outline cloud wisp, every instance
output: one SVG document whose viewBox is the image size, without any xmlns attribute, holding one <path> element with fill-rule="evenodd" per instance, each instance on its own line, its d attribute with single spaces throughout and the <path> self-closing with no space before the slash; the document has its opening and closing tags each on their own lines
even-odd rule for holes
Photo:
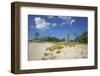
<svg viewBox="0 0 100 76">
<path fill-rule="evenodd" d="M 48 16 L 49 20 L 50 19 L 54 18 L 54 16 Z"/>
<path fill-rule="evenodd" d="M 52 27 L 56 27 L 57 25 L 57 23 L 52 23 Z"/>
<path fill-rule="evenodd" d="M 67 23 L 67 24 L 72 25 L 73 25 L 73 24 L 75 21 L 76 20 L 72 18 L 74 17 L 68 16 L 58 16 L 58 18 L 63 19 L 61 20 L 65 21 L 60 24 L 63 25 Z"/>
</svg>

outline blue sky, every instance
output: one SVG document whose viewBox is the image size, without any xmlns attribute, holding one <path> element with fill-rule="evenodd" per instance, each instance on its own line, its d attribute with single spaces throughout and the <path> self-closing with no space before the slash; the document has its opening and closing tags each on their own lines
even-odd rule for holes
<svg viewBox="0 0 100 76">
<path fill-rule="evenodd" d="M 38 32 L 40 36 L 40 38 L 46 37 L 49 36 L 56 37 L 60 39 L 67 38 L 68 33 L 69 35 L 69 39 L 71 40 L 75 39 L 76 35 L 79 35 L 83 32 L 88 31 L 88 17 L 83 17 L 67 16 L 57 16 L 41 15 L 28 15 L 28 39 L 30 40 L 34 39 L 34 36 L 36 32 Z"/>
</svg>

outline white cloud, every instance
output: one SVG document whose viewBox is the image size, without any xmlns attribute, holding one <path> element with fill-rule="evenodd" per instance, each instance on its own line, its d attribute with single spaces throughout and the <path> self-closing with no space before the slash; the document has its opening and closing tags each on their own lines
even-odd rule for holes
<svg viewBox="0 0 100 76">
<path fill-rule="evenodd" d="M 70 21 L 70 25 L 72 25 L 75 21 L 75 19 L 73 19 Z"/>
<path fill-rule="evenodd" d="M 62 26 L 66 24 L 66 22 L 62 22 L 61 24 Z"/>
<path fill-rule="evenodd" d="M 48 29 L 50 24 L 51 23 L 44 21 L 46 20 L 40 17 L 35 17 L 34 22 L 35 20 L 36 28 L 36 29 L 43 30 Z"/>
<path fill-rule="evenodd" d="M 52 27 L 56 27 L 57 25 L 57 23 L 52 23 Z"/>
<path fill-rule="evenodd" d="M 65 21 L 60 24 L 63 25 L 67 23 L 68 24 L 72 25 L 75 21 L 75 19 L 74 19 L 70 16 L 60 16 L 57 18 L 63 19 L 61 20 Z"/>
<path fill-rule="evenodd" d="M 71 16 L 60 16 L 57 18 L 59 18 L 66 21 L 69 20 L 73 19 L 72 18 Z"/>
<path fill-rule="evenodd" d="M 50 19 L 54 18 L 54 16 L 48 16 L 49 20 Z"/>
</svg>

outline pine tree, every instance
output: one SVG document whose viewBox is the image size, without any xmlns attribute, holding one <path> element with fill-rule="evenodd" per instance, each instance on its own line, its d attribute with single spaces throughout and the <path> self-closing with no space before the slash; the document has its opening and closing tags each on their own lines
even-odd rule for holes
<svg viewBox="0 0 100 76">
<path fill-rule="evenodd" d="M 35 39 L 38 40 L 40 35 L 39 34 L 37 31 L 35 34 Z"/>
</svg>

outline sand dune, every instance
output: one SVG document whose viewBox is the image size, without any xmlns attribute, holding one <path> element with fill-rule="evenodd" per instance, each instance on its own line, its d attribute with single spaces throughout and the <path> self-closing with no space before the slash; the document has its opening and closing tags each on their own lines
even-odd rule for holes
<svg viewBox="0 0 100 76">
<path fill-rule="evenodd" d="M 52 51 L 48 50 L 46 50 L 46 49 L 55 45 L 54 43 L 46 42 L 39 43 L 33 42 L 29 42 L 28 56 L 29 58 L 27 59 L 32 60 L 45 60 L 60 59 L 74 59 L 83 58 L 87 58 L 88 53 L 87 46 L 86 44 L 76 44 L 75 46 L 71 47 L 62 46 L 64 47 L 60 49 L 56 49 Z"/>
</svg>

